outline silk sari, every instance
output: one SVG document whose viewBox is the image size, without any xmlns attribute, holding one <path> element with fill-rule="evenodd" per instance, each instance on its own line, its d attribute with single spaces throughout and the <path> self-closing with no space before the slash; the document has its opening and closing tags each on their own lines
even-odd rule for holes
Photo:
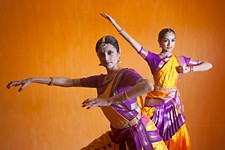
<svg viewBox="0 0 225 150">
<path fill-rule="evenodd" d="M 157 67 L 156 66 L 153 75 L 155 83 L 155 87 L 153 91 L 147 94 L 145 102 L 145 106 L 143 109 L 144 114 L 148 115 L 148 117 L 152 119 L 159 131 L 160 135 L 166 143 L 168 149 L 175 150 L 190 150 L 190 140 L 185 124 L 184 110 L 180 96 L 179 92 L 177 89 L 177 84 L 180 78 L 181 74 L 178 73 L 176 69 L 179 65 L 186 65 L 182 57 L 171 56 L 161 60 Z"/>
<path fill-rule="evenodd" d="M 112 150 L 141 150 L 139 149 L 147 150 L 151 150 L 155 149 L 162 150 L 168 150 L 164 142 L 160 136 L 159 137 L 158 131 L 154 124 L 147 116 L 142 114 L 141 110 L 137 103 L 137 99 L 132 99 L 124 102 L 119 102 L 115 103 L 110 106 L 101 107 L 102 110 L 106 117 L 110 122 L 111 126 L 111 130 L 102 135 L 98 138 L 89 144 L 87 147 L 83 148 L 83 150 L 111 149 Z M 98 97 L 106 98 L 119 93 L 117 93 L 117 88 L 122 76 L 126 69 L 122 69 L 117 75 L 109 84 L 103 94 Z"/>
</svg>

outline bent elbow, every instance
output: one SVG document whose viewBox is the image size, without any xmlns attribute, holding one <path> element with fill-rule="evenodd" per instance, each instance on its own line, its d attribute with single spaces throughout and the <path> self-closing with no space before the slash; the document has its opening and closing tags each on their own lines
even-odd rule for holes
<svg viewBox="0 0 225 150">
<path fill-rule="evenodd" d="M 209 70 L 213 67 L 211 63 L 206 62 L 207 68 L 206 66 L 206 70 Z"/>
<path fill-rule="evenodd" d="M 209 68 L 210 70 L 213 66 L 210 62 L 209 64 Z"/>
</svg>

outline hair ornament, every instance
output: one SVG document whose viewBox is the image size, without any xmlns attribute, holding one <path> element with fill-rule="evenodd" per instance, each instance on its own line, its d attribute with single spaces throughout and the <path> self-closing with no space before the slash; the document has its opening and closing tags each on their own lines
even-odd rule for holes
<svg viewBox="0 0 225 150">
<path fill-rule="evenodd" d="M 105 48 L 107 45 L 107 43 L 105 43 L 105 36 L 104 36 L 101 41 L 100 47 L 103 48 Z"/>
</svg>

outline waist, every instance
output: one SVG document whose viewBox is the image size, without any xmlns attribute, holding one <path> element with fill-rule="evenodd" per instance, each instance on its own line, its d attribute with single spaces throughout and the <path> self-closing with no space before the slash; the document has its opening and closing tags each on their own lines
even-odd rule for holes
<svg viewBox="0 0 225 150">
<path fill-rule="evenodd" d="M 178 89 L 175 87 L 171 88 L 173 87 L 163 87 L 155 85 L 154 84 L 154 89 L 162 91 L 171 92 L 176 91 Z"/>
<path fill-rule="evenodd" d="M 135 116 L 132 120 L 125 122 L 117 122 L 113 124 L 111 124 L 112 127 L 116 129 L 122 129 L 130 127 L 137 124 L 141 118 L 141 112 L 140 112 L 136 115 L 138 116 Z"/>
<path fill-rule="evenodd" d="M 172 88 L 167 88 L 154 85 L 154 91 L 151 92 L 146 96 L 145 101 L 145 106 L 151 107 L 158 106 L 162 105 L 166 103 L 175 97 L 176 97 L 177 93 L 177 89 L 176 87 Z"/>
</svg>

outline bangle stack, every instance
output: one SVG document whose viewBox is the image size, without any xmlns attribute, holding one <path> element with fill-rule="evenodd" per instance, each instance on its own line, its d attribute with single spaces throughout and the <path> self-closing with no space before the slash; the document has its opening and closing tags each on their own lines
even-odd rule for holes
<svg viewBox="0 0 225 150">
<path fill-rule="evenodd" d="M 127 95 L 126 90 L 123 92 L 123 96 L 125 100 L 130 100 L 131 98 Z"/>
<path fill-rule="evenodd" d="M 54 84 L 54 78 L 52 77 L 50 77 L 50 81 L 48 85 L 49 85 L 49 86 Z"/>
<path fill-rule="evenodd" d="M 120 35 L 123 30 L 122 27 L 118 32 L 119 32 Z"/>
</svg>

